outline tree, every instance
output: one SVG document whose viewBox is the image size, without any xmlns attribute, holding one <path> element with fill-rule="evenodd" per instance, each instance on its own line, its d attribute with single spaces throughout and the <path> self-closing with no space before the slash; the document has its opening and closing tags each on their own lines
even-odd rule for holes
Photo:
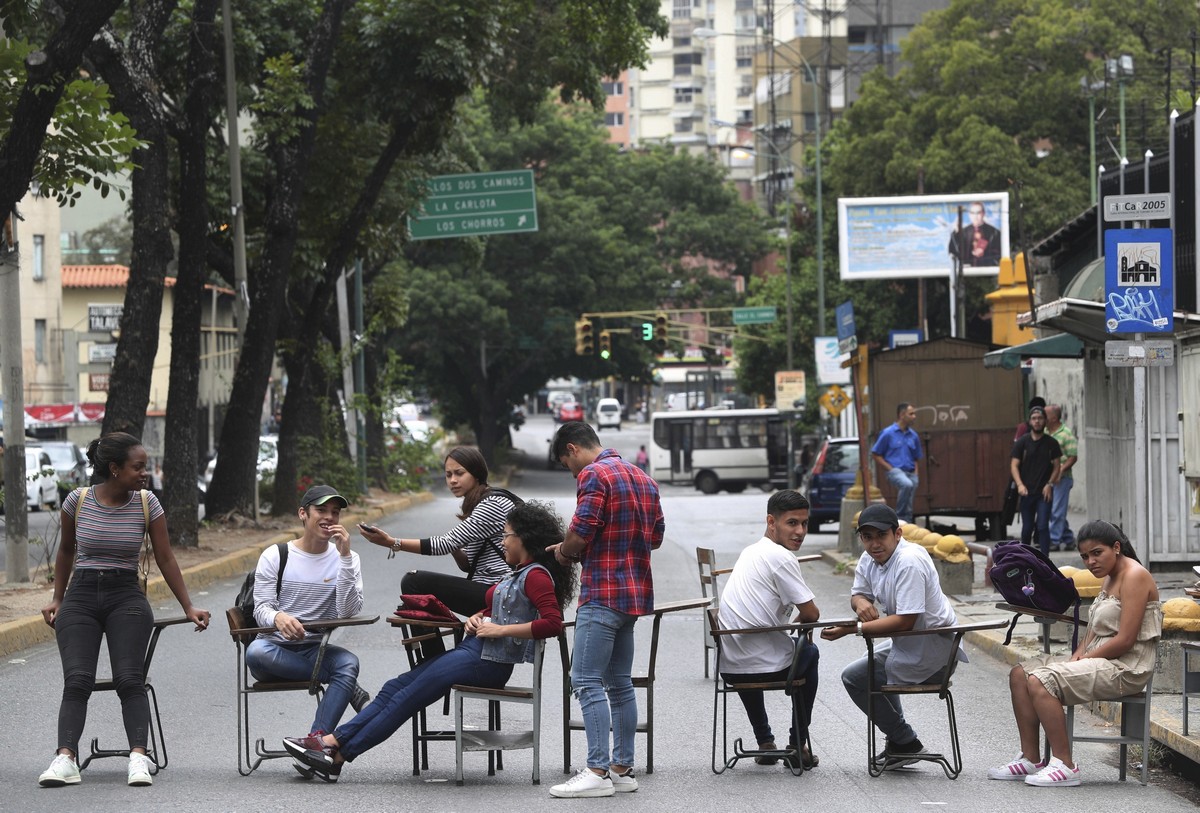
<svg viewBox="0 0 1200 813">
<path fill-rule="evenodd" d="M 593 114 L 549 104 L 526 126 L 498 130 L 478 109 L 468 119 L 481 170 L 533 166 L 538 200 L 539 232 L 412 244 L 403 273 L 410 300 L 409 321 L 393 339 L 402 356 L 413 360 L 417 379 L 437 397 L 447 423 L 469 423 L 485 456 L 491 459 L 511 404 L 552 377 L 573 374 L 594 378 L 615 374 L 625 379 L 644 374 L 651 357 L 629 334 L 635 321 L 607 318 L 603 327 L 617 331 L 612 363 L 573 355 L 573 321 L 584 311 L 654 311 L 665 301 L 685 308 L 711 291 L 731 303 L 734 284 L 710 272 L 710 265 L 745 274 L 764 249 L 764 231 L 756 210 L 725 185 L 721 168 L 701 158 L 660 149 L 622 155 L 608 143 Z"/>
</svg>

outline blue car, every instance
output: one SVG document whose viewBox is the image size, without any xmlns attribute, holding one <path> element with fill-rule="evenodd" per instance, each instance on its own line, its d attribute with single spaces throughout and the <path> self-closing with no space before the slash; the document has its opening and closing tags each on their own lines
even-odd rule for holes
<svg viewBox="0 0 1200 813">
<path fill-rule="evenodd" d="M 811 505 L 809 520 L 809 533 L 819 532 L 822 523 L 839 521 L 842 500 L 849 488 L 854 485 L 859 466 L 859 443 L 856 437 L 828 438 L 822 443 L 811 468 L 804 476 L 800 485 L 800 491 L 806 495 Z"/>
</svg>

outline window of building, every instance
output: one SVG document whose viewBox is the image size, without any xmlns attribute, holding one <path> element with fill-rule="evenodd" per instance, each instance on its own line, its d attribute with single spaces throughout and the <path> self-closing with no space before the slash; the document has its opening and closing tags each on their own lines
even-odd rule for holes
<svg viewBox="0 0 1200 813">
<path fill-rule="evenodd" d="M 46 339 L 47 323 L 45 319 L 35 319 L 34 323 L 35 333 L 34 337 L 35 343 L 34 349 L 35 353 L 35 363 L 46 363 Z"/>
<path fill-rule="evenodd" d="M 615 82 L 608 81 L 602 82 L 602 86 L 607 96 L 622 96 L 624 91 L 623 82 L 617 81 Z"/>
<path fill-rule="evenodd" d="M 740 125 L 753 125 L 753 110 L 748 109 L 737 110 L 737 123 Z"/>
<path fill-rule="evenodd" d="M 752 95 L 753 91 L 753 87 L 749 84 L 745 84 L 738 87 L 737 94 L 738 98 L 746 98 Z"/>
<path fill-rule="evenodd" d="M 45 278 L 45 240 L 44 235 L 34 234 L 33 239 L 32 276 L 35 281 L 43 281 Z"/>
<path fill-rule="evenodd" d="M 624 112 L 609 112 L 605 114 L 605 125 L 610 127 L 615 126 L 624 126 Z"/>
<path fill-rule="evenodd" d="M 673 46 L 677 48 L 682 47 L 690 47 L 693 39 L 688 35 L 687 37 L 673 37 Z"/>
<path fill-rule="evenodd" d="M 804 128 L 804 132 L 815 132 L 817 128 L 817 115 L 813 112 L 807 112 L 803 114 Z"/>
<path fill-rule="evenodd" d="M 694 120 L 691 118 L 683 118 L 675 121 L 674 128 L 674 133 L 689 133 L 693 131 L 694 127 Z"/>
<path fill-rule="evenodd" d="M 696 96 L 702 94 L 702 89 L 693 87 L 682 87 L 674 89 L 674 100 L 675 104 L 691 104 Z"/>
<path fill-rule="evenodd" d="M 672 17 L 676 19 L 689 19 L 692 14 L 692 0 L 673 0 L 673 6 Z"/>
<path fill-rule="evenodd" d="M 736 49 L 736 66 L 739 68 L 745 68 L 752 67 L 755 48 L 753 45 L 739 45 Z"/>
<path fill-rule="evenodd" d="M 868 28 L 864 26 L 849 26 L 847 30 L 847 42 L 850 44 L 864 44 L 868 42 Z"/>
</svg>

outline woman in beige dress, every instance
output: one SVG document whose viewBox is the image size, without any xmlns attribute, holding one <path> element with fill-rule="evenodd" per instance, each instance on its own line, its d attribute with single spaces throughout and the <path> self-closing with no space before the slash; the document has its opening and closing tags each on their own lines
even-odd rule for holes
<svg viewBox="0 0 1200 813">
<path fill-rule="evenodd" d="M 1045 658 L 1028 661 L 1011 669 L 1009 682 L 1013 708 L 1020 737 L 1021 751 L 1013 761 L 989 770 L 989 779 L 1018 780 L 1038 787 L 1069 787 L 1081 784 L 1081 770 L 1073 760 L 1063 707 L 1095 700 L 1113 700 L 1143 691 L 1153 673 L 1163 618 L 1158 589 L 1150 573 L 1142 566 L 1126 536 L 1115 526 L 1100 520 L 1087 523 L 1077 533 L 1078 551 L 1087 569 L 1103 582 L 1101 590 L 1092 607 L 1087 635 L 1068 661 L 1050 662 Z M 1045 731 L 1052 755 L 1041 755 L 1039 728 Z"/>
</svg>

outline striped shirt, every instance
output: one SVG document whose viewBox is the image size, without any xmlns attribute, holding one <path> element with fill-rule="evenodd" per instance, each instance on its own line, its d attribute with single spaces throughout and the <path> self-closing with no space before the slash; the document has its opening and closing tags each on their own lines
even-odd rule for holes
<svg viewBox="0 0 1200 813">
<path fill-rule="evenodd" d="M 581 555 L 582 570 L 579 606 L 593 602 L 625 614 L 643 615 L 653 612 L 653 587 L 651 571 L 651 550 L 661 546 L 665 527 L 657 483 L 640 469 L 624 460 L 613 449 L 605 449 L 577 476 L 577 507 L 568 528 L 587 543 Z"/>
<path fill-rule="evenodd" d="M 492 493 L 487 495 L 473 510 L 469 516 L 445 534 L 420 540 L 422 555 L 446 555 L 457 549 L 466 555 L 468 562 L 475 562 L 479 556 L 472 581 L 483 584 L 496 584 L 512 573 L 503 556 L 503 535 L 506 518 L 514 506 L 513 501 L 501 494 Z"/>
<path fill-rule="evenodd" d="M 258 626 L 273 627 L 277 613 L 283 611 L 302 622 L 351 617 L 359 613 L 363 605 L 363 589 L 359 555 L 353 551 L 346 557 L 341 557 L 334 544 L 329 544 L 322 554 L 315 554 L 304 551 L 293 541 L 288 543 L 289 551 L 278 596 L 276 598 L 276 581 L 279 565 L 279 551 L 276 545 L 269 546 L 261 554 L 256 568 L 254 592 L 255 605 L 254 618 Z M 281 641 L 285 640 L 279 632 L 261 635 Z M 319 638 L 321 634 L 309 632 L 307 638 Z"/>
<path fill-rule="evenodd" d="M 62 513 L 74 519 L 77 552 L 75 569 L 118 569 L 137 572 L 142 542 L 147 529 L 139 491 L 129 492 L 129 500 L 120 507 L 105 506 L 97 500 L 94 488 L 89 488 L 83 506 L 79 507 L 79 497 L 82 489 L 75 489 L 62 504 Z M 154 493 L 147 493 L 151 523 L 165 514 Z"/>
</svg>

